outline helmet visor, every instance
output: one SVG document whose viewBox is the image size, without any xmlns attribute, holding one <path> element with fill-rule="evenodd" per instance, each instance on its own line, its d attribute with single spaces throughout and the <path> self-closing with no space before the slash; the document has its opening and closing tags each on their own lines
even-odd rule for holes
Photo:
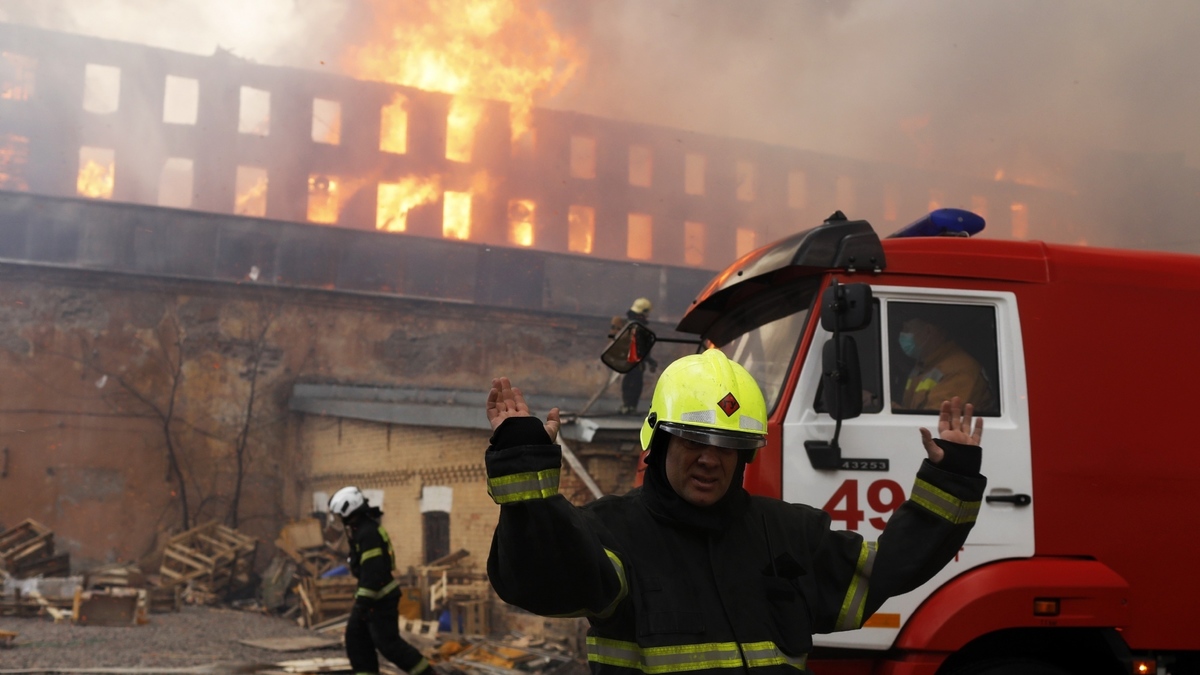
<svg viewBox="0 0 1200 675">
<path fill-rule="evenodd" d="M 741 433 L 737 432 L 663 422 L 657 427 L 671 434 L 687 440 L 707 445 L 738 450 L 750 450 L 763 447 L 766 443 L 766 436 L 762 434 Z"/>
</svg>

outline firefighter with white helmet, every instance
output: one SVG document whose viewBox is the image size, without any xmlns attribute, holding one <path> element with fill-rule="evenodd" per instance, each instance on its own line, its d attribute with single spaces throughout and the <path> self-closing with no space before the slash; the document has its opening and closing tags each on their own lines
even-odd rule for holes
<svg viewBox="0 0 1200 675">
<path fill-rule="evenodd" d="M 750 373 L 719 350 L 712 349 L 674 361 L 661 375 L 641 431 L 642 448 L 649 451 L 643 487 L 576 508 L 557 492 L 561 455 L 553 441 L 560 427 L 557 408 L 550 411 L 545 422 L 531 415 L 522 393 L 505 378 L 495 379 L 486 406 L 493 434 L 486 456 L 489 495 L 502 507 L 488 562 L 488 575 L 501 599 L 538 614 L 585 616 L 589 618 L 588 657 L 593 673 L 628 675 L 744 671 L 793 674 L 804 669 L 813 634 L 858 628 L 888 597 L 909 591 L 932 577 L 957 554 L 974 522 L 987 480 L 980 474 L 982 422 L 956 399 L 942 404 L 938 439 L 922 428 L 921 436 L 928 458 L 920 468 L 911 498 L 893 513 L 877 544 L 854 532 L 831 530 L 829 515 L 817 508 L 751 495 L 741 485 L 745 466 L 768 441 L 768 411 L 760 389 Z"/>
<path fill-rule="evenodd" d="M 394 578 L 395 554 L 389 535 L 380 523 L 382 510 L 370 505 L 359 487 L 347 486 L 338 490 L 329 500 L 329 511 L 340 518 L 347 530 L 350 547 L 349 563 L 351 571 L 358 580 L 354 604 L 347 622 L 345 637 L 346 650 L 351 667 L 356 674 L 379 673 L 377 651 L 411 675 L 432 672 L 429 662 L 419 651 L 400 637 L 398 627 L 399 582 Z"/>
</svg>

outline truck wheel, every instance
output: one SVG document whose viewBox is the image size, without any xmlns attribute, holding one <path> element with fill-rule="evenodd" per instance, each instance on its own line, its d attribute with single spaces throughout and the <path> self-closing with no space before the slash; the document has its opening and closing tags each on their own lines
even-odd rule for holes
<svg viewBox="0 0 1200 675">
<path fill-rule="evenodd" d="M 1043 661 L 1021 658 L 991 660 L 975 663 L 953 671 L 952 675 L 1070 675 L 1069 671 L 1064 670 L 1052 664 Z"/>
</svg>

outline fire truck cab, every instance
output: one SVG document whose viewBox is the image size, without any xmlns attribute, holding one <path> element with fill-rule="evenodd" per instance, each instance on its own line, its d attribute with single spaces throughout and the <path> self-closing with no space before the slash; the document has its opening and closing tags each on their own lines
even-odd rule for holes
<svg viewBox="0 0 1200 675">
<path fill-rule="evenodd" d="M 971 399 L 984 419 L 983 472 L 990 480 L 975 528 L 957 558 L 923 587 L 887 602 L 860 630 L 818 636 L 810 662 L 814 672 L 911 674 L 1198 673 L 1200 642 L 1200 546 L 1194 530 L 1200 463 L 1190 417 L 1200 376 L 1200 257 L 975 238 L 984 221 L 972 213 L 945 208 L 882 240 L 867 221 L 847 221 L 839 212 L 821 225 L 750 253 L 711 280 L 677 327 L 724 351 L 757 377 L 769 408 L 769 443 L 747 468 L 745 486 L 752 492 L 825 508 L 837 526 L 874 538 L 907 496 L 924 455 L 917 428 L 936 430 L 938 403 L 951 394 Z"/>
</svg>

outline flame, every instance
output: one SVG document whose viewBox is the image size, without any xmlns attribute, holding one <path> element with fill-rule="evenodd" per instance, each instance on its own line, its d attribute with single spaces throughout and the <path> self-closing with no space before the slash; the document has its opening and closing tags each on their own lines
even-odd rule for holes
<svg viewBox="0 0 1200 675">
<path fill-rule="evenodd" d="M 25 101 L 31 98 L 37 61 L 31 57 L 9 52 L 0 52 L 0 74 L 3 74 L 3 78 L 0 82 L 0 99 Z"/>
<path fill-rule="evenodd" d="M 102 164 L 89 158 L 80 169 L 77 179 L 77 193 L 82 196 L 93 198 L 112 199 L 115 179 L 115 171 L 113 163 Z"/>
<path fill-rule="evenodd" d="M 386 152 L 397 154 L 407 154 L 408 110 L 408 100 L 402 94 L 396 93 L 389 105 L 382 108 L 381 113 L 381 125 L 380 150 Z"/>
<path fill-rule="evenodd" d="M 28 141 L 26 137 L 14 134 L 6 134 L 0 137 L 0 189 L 28 191 L 28 184 L 24 175 L 25 168 L 28 160 Z"/>
<path fill-rule="evenodd" d="M 235 205 L 235 214 L 248 216 L 261 217 L 266 214 L 266 195 L 268 184 L 266 172 L 264 171 L 257 174 L 252 184 L 236 196 Z"/>
<path fill-rule="evenodd" d="M 307 219 L 314 223 L 333 224 L 337 223 L 340 210 L 339 195 L 341 185 L 338 178 L 315 174 L 309 176 L 308 188 Z"/>
<path fill-rule="evenodd" d="M 438 177 L 426 178 L 408 176 L 395 183 L 379 183 L 378 189 L 376 229 L 391 232 L 404 232 L 407 228 L 407 214 L 413 207 L 437 201 L 440 190 L 440 181 Z"/>
<path fill-rule="evenodd" d="M 446 158 L 458 162 L 469 163 L 472 157 L 476 128 L 483 115 L 484 109 L 482 101 L 474 98 L 459 96 L 452 101 L 447 118 L 446 151 Z"/>
<path fill-rule="evenodd" d="M 470 192 L 446 191 L 443 197 L 443 237 L 450 239 L 468 240 L 470 236 L 470 227 L 472 199 Z"/>
<path fill-rule="evenodd" d="M 508 236 L 510 242 L 522 246 L 528 247 L 534 244 L 534 228 L 536 205 L 533 200 L 521 199 L 514 199 L 509 202 L 508 213 L 508 223 L 509 227 Z"/>
<path fill-rule="evenodd" d="M 469 98 L 497 100 L 510 103 L 512 139 L 517 139 L 530 129 L 534 99 L 556 95 L 581 66 L 584 56 L 573 40 L 556 32 L 550 15 L 534 7 L 534 0 L 415 0 L 403 3 L 392 0 L 367 0 L 375 15 L 376 34 L 347 55 L 347 70 L 356 78 L 382 81 Z"/>
</svg>

